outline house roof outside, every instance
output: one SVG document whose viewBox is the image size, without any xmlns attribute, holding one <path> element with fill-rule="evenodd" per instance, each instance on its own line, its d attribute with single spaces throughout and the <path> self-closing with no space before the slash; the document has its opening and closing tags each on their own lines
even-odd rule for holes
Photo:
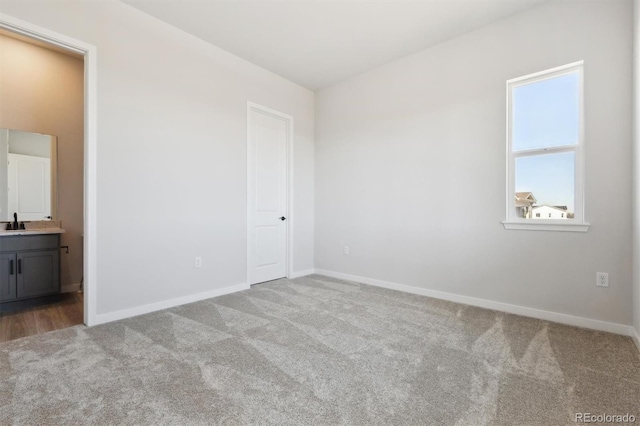
<svg viewBox="0 0 640 426">
<path fill-rule="evenodd" d="M 537 201 L 535 197 L 532 192 L 517 192 L 515 193 L 516 201 L 516 207 L 523 207 L 530 206 L 536 203 Z"/>
</svg>

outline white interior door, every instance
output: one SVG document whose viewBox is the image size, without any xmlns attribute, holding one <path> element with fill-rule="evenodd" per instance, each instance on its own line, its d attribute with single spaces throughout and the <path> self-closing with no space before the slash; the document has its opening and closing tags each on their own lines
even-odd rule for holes
<svg viewBox="0 0 640 426">
<path fill-rule="evenodd" d="M 51 160 L 47 158 L 15 154 L 8 154 L 8 212 L 9 220 L 13 220 L 13 212 L 18 213 L 18 220 L 22 221 L 41 220 L 47 220 L 51 218 Z"/>
<path fill-rule="evenodd" d="M 287 191 L 288 185 L 288 147 L 293 118 L 249 103 L 248 112 L 248 261 L 248 284 L 254 284 L 284 277 L 287 273 L 288 223 L 289 224 Z"/>
</svg>

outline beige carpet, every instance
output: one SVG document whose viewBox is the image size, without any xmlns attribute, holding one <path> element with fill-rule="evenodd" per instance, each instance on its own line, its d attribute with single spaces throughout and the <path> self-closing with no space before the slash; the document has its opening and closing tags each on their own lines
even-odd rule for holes
<svg viewBox="0 0 640 426">
<path fill-rule="evenodd" d="M 640 415 L 640 357 L 630 338 L 575 328 L 315 275 L 293 280 L 280 280 L 256 286 L 250 290 L 91 328 L 81 326 L 0 344 L 0 424 L 231 424 L 319 425 L 328 424 L 381 425 L 573 425 L 575 413 Z"/>
</svg>

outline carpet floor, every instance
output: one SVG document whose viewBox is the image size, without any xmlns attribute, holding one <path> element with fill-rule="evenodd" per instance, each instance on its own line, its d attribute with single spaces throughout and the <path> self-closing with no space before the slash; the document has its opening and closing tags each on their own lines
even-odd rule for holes
<svg viewBox="0 0 640 426">
<path fill-rule="evenodd" d="M 632 341 L 625 337 L 546 322 L 315 275 L 291 280 L 283 279 L 255 286 L 249 290 L 95 327 L 80 326 L 0 344 L 0 424 L 91 424 L 368 425 L 575 425 L 575 413 L 640 415 L 640 356 Z"/>
</svg>

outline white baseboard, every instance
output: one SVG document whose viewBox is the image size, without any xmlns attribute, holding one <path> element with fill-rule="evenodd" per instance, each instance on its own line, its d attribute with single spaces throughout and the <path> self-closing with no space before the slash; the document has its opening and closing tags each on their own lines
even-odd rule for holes
<svg viewBox="0 0 640 426">
<path fill-rule="evenodd" d="M 439 291 L 379 280 L 320 269 L 315 269 L 315 273 L 327 276 L 405 292 L 463 304 L 509 313 L 563 324 L 628 336 L 632 337 L 640 349 L 637 333 L 632 326 L 591 319 L 521 306 Z"/>
<path fill-rule="evenodd" d="M 250 289 L 249 284 L 239 284 L 218 289 L 163 301 L 112 312 L 95 315 L 95 321 L 91 324 L 87 324 L 92 326 L 106 323 L 153 312 L 203 300 Z"/>
<path fill-rule="evenodd" d="M 306 270 L 293 272 L 294 273 L 290 274 L 289 278 L 292 279 L 300 277 L 309 275 L 314 274 L 314 269 L 310 269 Z"/>
<path fill-rule="evenodd" d="M 313 274 L 317 274 L 405 292 L 493 310 L 584 328 L 614 333 L 631 337 L 640 352 L 640 334 L 631 326 L 569 315 L 494 301 L 406 285 L 320 269 L 310 269 L 293 273 L 291 279 Z M 239 284 L 210 291 L 108 313 L 96 315 L 94 323 L 89 325 L 97 325 L 136 316 L 202 300 L 250 289 L 249 284 Z M 79 288 L 80 283 L 62 287 L 64 291 L 69 288 Z"/>
<path fill-rule="evenodd" d="M 640 332 L 634 328 L 632 326 L 631 331 L 631 337 L 635 344 L 638 350 L 640 351 Z"/>
<path fill-rule="evenodd" d="M 81 287 L 81 284 L 79 283 L 73 283 L 75 284 L 70 284 L 62 286 L 61 289 L 61 293 L 67 293 L 79 291 Z"/>
</svg>

